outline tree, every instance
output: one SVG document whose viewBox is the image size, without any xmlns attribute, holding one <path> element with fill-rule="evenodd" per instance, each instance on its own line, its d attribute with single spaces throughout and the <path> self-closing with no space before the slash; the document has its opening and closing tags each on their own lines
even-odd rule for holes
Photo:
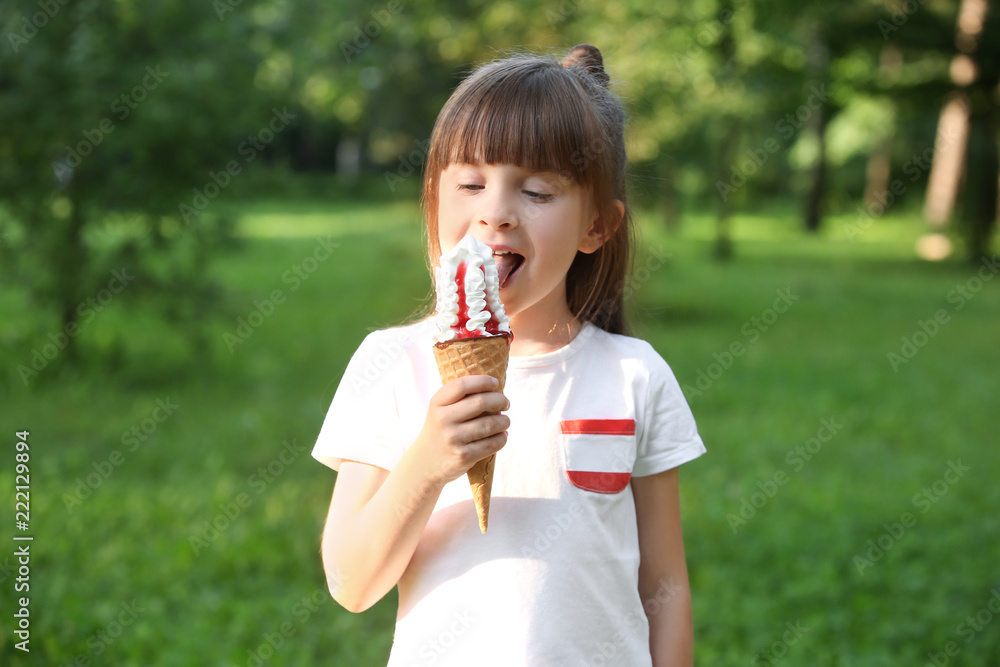
<svg viewBox="0 0 1000 667">
<path fill-rule="evenodd" d="M 998 160 L 995 91 L 1000 79 L 1000 68 L 997 64 L 996 36 L 1000 33 L 1000 19 L 995 12 L 991 14 L 986 0 L 963 0 L 958 11 L 955 44 L 957 51 L 952 58 L 949 74 L 955 89 L 949 93 L 941 112 L 937 134 L 947 139 L 936 152 L 931 170 L 924 211 L 926 219 L 933 225 L 943 225 L 950 218 L 958 196 L 961 179 L 965 177 L 962 218 L 965 225 L 970 258 L 975 262 L 988 253 L 989 242 L 997 220 L 998 192 Z"/>
<path fill-rule="evenodd" d="M 212 208 L 213 201 L 263 149 L 266 137 L 288 123 L 291 113 L 252 91 L 261 57 L 246 46 L 269 28 L 249 20 L 250 3 L 204 3 L 193 0 L 69 4 L 10 0 L 0 7 L 0 24 L 10 27 L 0 53 L 0 196 L 5 210 L 0 216 L 2 270 L 22 286 L 43 315 L 25 335 L 29 340 L 55 328 L 65 344 L 64 360 L 75 357 L 77 333 L 94 317 L 93 299 L 104 290 L 127 303 L 147 301 L 150 296 L 169 294 L 170 299 L 155 299 L 167 319 L 192 325 L 207 310 L 213 293 L 203 271 L 212 253 L 227 238 L 228 222 Z"/>
</svg>

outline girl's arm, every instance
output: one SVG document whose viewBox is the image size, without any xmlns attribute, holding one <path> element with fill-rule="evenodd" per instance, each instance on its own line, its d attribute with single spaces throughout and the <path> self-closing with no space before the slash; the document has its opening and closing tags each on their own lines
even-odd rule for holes
<svg viewBox="0 0 1000 667">
<path fill-rule="evenodd" d="M 633 478 L 631 484 L 636 506 L 640 553 L 639 590 L 650 626 L 650 650 L 654 667 L 690 667 L 693 663 L 693 627 L 691 598 L 683 543 L 678 485 L 678 469 L 675 468 L 655 475 Z"/>
<path fill-rule="evenodd" d="M 409 563 L 444 485 L 466 473 L 475 462 L 503 448 L 510 419 L 498 413 L 510 406 L 505 396 L 496 390 L 496 381 L 488 376 L 469 376 L 448 382 L 432 397 L 423 429 L 391 472 L 371 465 L 343 460 L 338 474 L 322 538 L 322 558 L 329 588 L 336 601 L 352 612 L 364 611 L 384 596 L 398 581 Z"/>
</svg>

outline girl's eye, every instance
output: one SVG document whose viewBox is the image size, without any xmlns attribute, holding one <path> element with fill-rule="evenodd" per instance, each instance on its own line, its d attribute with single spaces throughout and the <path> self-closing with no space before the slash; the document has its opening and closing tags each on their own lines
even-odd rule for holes
<svg viewBox="0 0 1000 667">
<path fill-rule="evenodd" d="M 463 191 L 476 191 L 480 190 L 484 188 L 484 186 L 476 184 L 458 184 L 458 190 Z"/>
<path fill-rule="evenodd" d="M 524 190 L 524 193 L 530 198 L 543 202 L 549 201 L 553 198 L 553 194 L 548 194 L 540 193 L 528 190 Z"/>
</svg>

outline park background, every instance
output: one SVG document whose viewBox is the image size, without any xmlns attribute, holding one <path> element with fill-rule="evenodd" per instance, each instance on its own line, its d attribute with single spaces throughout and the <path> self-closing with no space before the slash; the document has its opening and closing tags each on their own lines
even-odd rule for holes
<svg viewBox="0 0 1000 667">
<path fill-rule="evenodd" d="M 641 245 L 625 291 L 637 330 L 673 365 L 710 452 L 682 472 L 682 499 L 700 665 L 1000 665 L 1000 530 L 996 412 L 1000 288 L 996 262 L 999 9 L 987 0 L 594 2 L 589 0 L 153 1 L 6 0 L 0 7 L 0 418 L 3 446 L 1 543 L 14 546 L 15 432 L 29 430 L 31 479 L 30 654 L 14 649 L 17 563 L 11 547 L 0 550 L 0 663 L 7 665 L 380 665 L 391 645 L 395 592 L 359 616 L 329 600 L 319 557 L 319 537 L 335 475 L 308 455 L 346 363 L 368 330 L 406 321 L 431 290 L 422 255 L 419 176 L 434 116 L 462 76 L 476 64 L 527 47 L 560 57 L 577 42 L 595 43 L 629 112 L 632 194 Z M 598 649 L 592 664 L 617 664 Z"/>
</svg>

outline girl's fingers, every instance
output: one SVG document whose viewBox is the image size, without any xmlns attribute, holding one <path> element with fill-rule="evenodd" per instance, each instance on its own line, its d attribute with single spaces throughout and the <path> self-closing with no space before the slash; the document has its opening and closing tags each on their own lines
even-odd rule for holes
<svg viewBox="0 0 1000 667">
<path fill-rule="evenodd" d="M 507 441 L 508 436 L 507 431 L 503 431 L 471 443 L 467 446 L 473 455 L 474 461 L 478 461 L 498 451 L 503 448 Z"/>
<path fill-rule="evenodd" d="M 451 405 L 472 394 L 495 391 L 499 383 L 495 378 L 485 375 L 478 375 L 458 378 L 445 383 L 431 400 L 441 406 Z"/>
<path fill-rule="evenodd" d="M 449 418 L 459 423 L 472 420 L 482 415 L 499 413 L 509 408 L 509 400 L 501 393 L 493 391 L 469 395 L 447 408 Z"/>
<path fill-rule="evenodd" d="M 499 434 L 503 434 L 510 425 L 510 420 L 506 415 L 498 414 L 492 414 L 479 417 L 462 425 L 462 440 L 471 445 L 477 445 L 482 441 L 494 437 Z"/>
</svg>

